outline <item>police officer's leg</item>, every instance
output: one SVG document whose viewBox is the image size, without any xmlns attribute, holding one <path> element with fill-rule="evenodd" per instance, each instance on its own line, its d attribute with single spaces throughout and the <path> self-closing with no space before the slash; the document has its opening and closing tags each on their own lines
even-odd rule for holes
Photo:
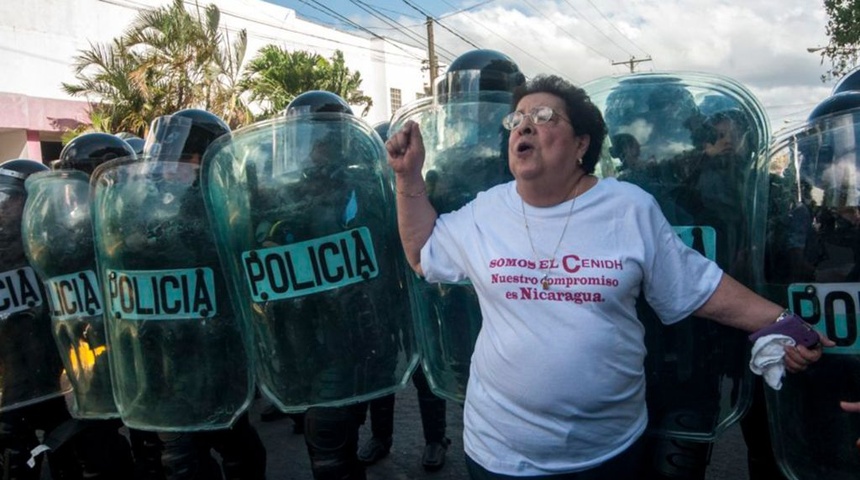
<svg viewBox="0 0 860 480">
<path fill-rule="evenodd" d="M 779 480 L 785 478 L 780 471 L 774 458 L 768 422 L 762 377 L 756 377 L 751 406 L 748 412 L 741 420 L 741 428 L 747 448 L 747 460 L 750 480 Z"/>
<path fill-rule="evenodd" d="M 266 450 L 255 428 L 250 424 L 247 411 L 238 418 L 234 425 L 229 429 L 212 432 L 214 448 L 218 451 L 222 459 L 222 464 L 225 480 L 265 480 L 266 474 Z"/>
<path fill-rule="evenodd" d="M 222 479 L 221 470 L 211 454 L 211 446 L 206 435 L 196 432 L 159 432 L 158 436 L 162 446 L 161 461 L 167 480 L 218 480 Z"/>
<path fill-rule="evenodd" d="M 375 463 L 388 455 L 392 446 L 393 422 L 395 399 L 395 395 L 391 394 L 383 397 L 372 400 L 368 403 L 370 414 L 372 437 L 364 443 L 358 452 L 358 459 L 365 464 L 370 465 Z"/>
<path fill-rule="evenodd" d="M 639 477 L 655 480 L 703 480 L 713 447 L 713 443 L 662 438 L 655 436 L 647 436 L 643 440 L 644 455 L 642 459 L 642 469 Z"/>
<path fill-rule="evenodd" d="M 48 433 L 52 432 L 58 427 L 71 420 L 71 416 L 68 411 L 64 397 L 56 397 L 25 408 L 26 421 L 30 427 Z M 82 478 L 81 466 L 73 448 L 63 445 L 46 453 L 48 465 L 52 480 L 66 480 Z"/>
<path fill-rule="evenodd" d="M 305 415 L 305 438 L 311 462 L 311 467 L 315 480 L 362 480 L 366 479 L 363 465 L 359 462 L 356 454 L 359 422 L 356 421 L 357 415 L 354 408 L 347 407 L 315 407 L 309 409 Z"/>
<path fill-rule="evenodd" d="M 450 441 L 446 436 L 446 401 L 432 393 L 422 367 L 418 367 L 413 375 L 412 379 L 417 391 L 419 406 L 422 422 L 423 432 L 426 445 L 422 457 L 422 465 L 425 470 L 432 471 L 438 470 L 444 465 L 446 451 Z"/>
<path fill-rule="evenodd" d="M 134 460 L 134 480 L 163 480 L 166 478 L 164 469 L 161 463 L 161 453 L 163 449 L 162 445 L 157 433 L 129 428 L 129 437 L 132 449 Z"/>
<path fill-rule="evenodd" d="M 34 480 L 38 478 L 39 464 L 34 468 L 28 467 L 27 462 L 30 457 L 30 450 L 39 444 L 33 427 L 27 424 L 26 417 L 22 416 L 20 410 L 13 410 L 0 414 L 0 471 L 2 480 Z"/>
<path fill-rule="evenodd" d="M 109 480 L 133 477 L 134 465 L 130 446 L 128 441 L 118 430 L 123 426 L 120 420 L 92 420 L 86 422 L 85 427 L 70 440 L 70 446 L 74 451 L 80 462 L 83 472 L 84 478 L 95 480 Z"/>
</svg>

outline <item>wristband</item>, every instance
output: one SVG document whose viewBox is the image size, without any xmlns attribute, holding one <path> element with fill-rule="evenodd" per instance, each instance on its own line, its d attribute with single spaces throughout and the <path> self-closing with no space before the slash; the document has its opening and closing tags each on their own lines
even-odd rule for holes
<svg viewBox="0 0 860 480">
<path fill-rule="evenodd" d="M 817 332 L 797 314 L 791 313 L 786 310 L 777 318 L 776 322 L 753 333 L 748 337 L 750 341 L 754 342 L 759 338 L 768 335 L 776 334 L 789 336 L 799 345 L 809 348 L 813 347 L 818 344 L 820 339 Z"/>
</svg>

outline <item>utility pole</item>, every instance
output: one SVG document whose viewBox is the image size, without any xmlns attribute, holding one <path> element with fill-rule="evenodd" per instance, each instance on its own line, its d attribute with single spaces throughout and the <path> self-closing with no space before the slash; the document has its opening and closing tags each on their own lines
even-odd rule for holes
<svg viewBox="0 0 860 480">
<path fill-rule="evenodd" d="M 631 56 L 630 60 L 617 62 L 612 62 L 612 65 L 629 65 L 630 73 L 635 73 L 635 65 L 639 63 L 651 61 L 651 57 L 649 56 L 643 59 L 637 59 Z"/>
<path fill-rule="evenodd" d="M 431 87 L 438 73 L 438 64 L 435 52 L 433 26 L 433 18 L 427 15 L 426 20 L 427 29 L 428 47 L 429 75 Z"/>
</svg>

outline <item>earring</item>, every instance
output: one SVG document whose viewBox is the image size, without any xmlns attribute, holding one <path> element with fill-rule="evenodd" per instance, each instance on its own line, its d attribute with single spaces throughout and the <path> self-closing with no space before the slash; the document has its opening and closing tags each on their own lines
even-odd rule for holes
<svg viewBox="0 0 860 480">
<path fill-rule="evenodd" d="M 578 165 L 581 167 L 583 164 L 583 159 L 581 156 L 577 161 Z"/>
</svg>

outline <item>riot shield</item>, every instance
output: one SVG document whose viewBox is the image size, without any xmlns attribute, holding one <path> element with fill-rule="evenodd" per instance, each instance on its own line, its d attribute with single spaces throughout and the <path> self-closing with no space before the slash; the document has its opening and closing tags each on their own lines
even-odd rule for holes
<svg viewBox="0 0 860 480">
<path fill-rule="evenodd" d="M 0 412 L 33 404 L 62 395 L 69 389 L 61 385 L 62 367 L 55 342 L 51 336 L 51 322 L 48 305 L 43 287 L 34 270 L 24 255 L 21 226 L 26 197 L 22 176 L 21 181 L 9 182 L 0 182 Z M 7 172 L 11 176 L 17 172 Z"/>
<path fill-rule="evenodd" d="M 233 291 L 251 325 L 259 388 L 283 412 L 297 412 L 320 406 L 340 406 L 380 397 L 394 392 L 406 384 L 418 362 L 410 305 L 408 268 L 399 242 L 393 198 L 381 139 L 367 124 L 346 113 L 307 112 L 252 125 L 212 144 L 203 161 L 202 182 L 208 209 L 218 238 L 218 250 L 231 280 Z"/>
<path fill-rule="evenodd" d="M 72 415 L 84 419 L 115 418 L 119 416 L 114 401 L 107 355 L 107 344 L 101 291 L 96 274 L 90 201 L 89 176 L 81 171 L 42 172 L 29 177 L 25 184 L 28 194 L 22 225 L 23 239 L 26 256 L 46 287 L 53 333 L 68 377 L 73 387 Z"/>
<path fill-rule="evenodd" d="M 392 121 L 391 131 L 396 132 L 410 119 L 420 126 L 426 151 L 423 173 L 430 202 L 439 214 L 457 210 L 473 199 L 479 192 L 514 179 L 508 168 L 507 152 L 508 132 L 502 126 L 501 120 L 511 109 L 512 94 L 501 91 L 481 92 L 473 89 L 468 92 L 423 99 L 400 110 Z M 464 403 L 472 353 L 482 322 L 481 312 L 476 293 L 469 281 L 458 284 L 433 284 L 417 280 L 414 291 L 423 363 L 431 388 L 436 395 L 460 403 Z"/>
<path fill-rule="evenodd" d="M 779 137 L 769 153 L 770 186 L 767 199 L 768 211 L 763 294 L 788 307 L 837 343 L 835 347 L 825 348 L 823 358 L 804 372 L 786 376 L 779 391 L 765 389 L 775 456 L 784 474 L 791 479 L 825 478 L 834 480 L 855 479 L 860 471 L 860 459 L 855 444 L 860 431 L 860 416 L 841 411 L 839 401 L 860 401 L 860 341 L 858 337 L 860 301 L 860 164 L 857 145 L 860 141 L 860 108 L 814 120 Z"/>
<path fill-rule="evenodd" d="M 98 166 L 91 179 L 93 219 L 98 269 L 105 306 L 110 361 L 115 401 L 123 422 L 134 429 L 165 431 L 212 430 L 228 428 L 249 405 L 253 394 L 253 376 L 241 317 L 233 308 L 215 247 L 214 237 L 204 207 L 196 164 L 144 157 L 140 160 L 116 160 Z"/>
<path fill-rule="evenodd" d="M 746 88 L 725 77 L 690 73 L 664 74 L 656 73 L 604 78 L 582 86 L 604 113 L 609 135 L 609 150 L 597 166 L 597 173 L 637 184 L 654 196 L 668 220 L 685 243 L 719 264 L 723 270 L 748 286 L 763 239 L 755 224 L 765 216 L 760 205 L 752 201 L 754 191 L 766 188 L 762 157 L 768 141 L 769 129 L 763 108 Z M 739 418 L 751 400 L 751 375 L 747 369 L 749 346 L 743 332 L 695 317 L 665 326 L 641 297 L 636 310 L 646 329 L 645 340 L 648 352 L 645 363 L 650 434 L 668 438 L 696 441 L 703 447 Z"/>
</svg>

